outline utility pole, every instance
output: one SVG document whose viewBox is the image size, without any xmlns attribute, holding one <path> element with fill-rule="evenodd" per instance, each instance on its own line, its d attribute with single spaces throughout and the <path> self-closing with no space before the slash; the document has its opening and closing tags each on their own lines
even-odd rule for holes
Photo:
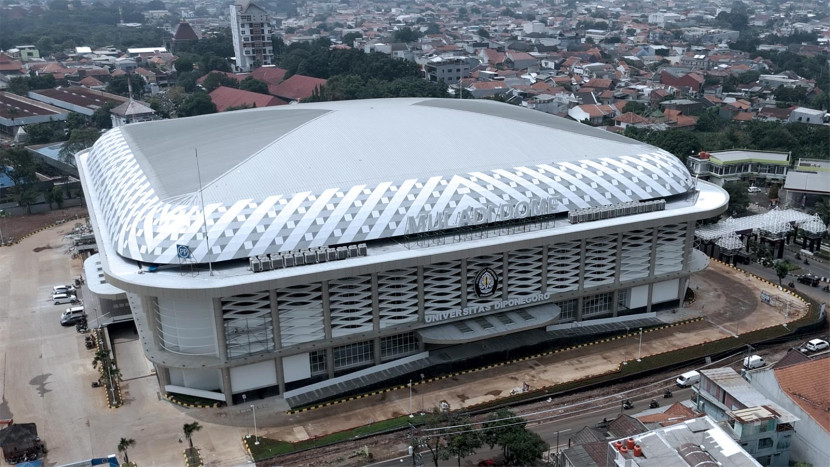
<svg viewBox="0 0 830 467">
<path fill-rule="evenodd" d="M 643 329 L 641 328 L 639 328 L 639 337 L 638 356 L 637 361 L 640 362 L 641 360 L 641 351 L 642 343 Z"/>
</svg>

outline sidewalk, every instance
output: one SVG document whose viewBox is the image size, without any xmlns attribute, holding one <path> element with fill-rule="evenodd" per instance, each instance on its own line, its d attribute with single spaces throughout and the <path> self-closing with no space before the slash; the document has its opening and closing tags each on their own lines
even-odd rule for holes
<svg viewBox="0 0 830 467">
<path fill-rule="evenodd" d="M 536 389 L 617 371 L 622 361 L 638 359 L 639 336 L 636 331 L 623 338 L 511 363 L 480 371 L 468 372 L 437 381 L 413 385 L 411 400 L 408 387 L 339 404 L 290 415 L 281 410 L 275 410 L 277 404 L 264 400 L 256 403 L 258 429 L 261 436 L 293 442 L 320 436 L 403 415 L 414 412 L 437 406 L 443 400 L 453 409 L 469 407 L 509 396 L 512 390 L 526 383 Z M 707 270 L 693 277 L 691 288 L 696 292 L 696 300 L 689 306 L 673 313 L 683 318 L 704 317 L 703 321 L 666 328 L 644 334 L 639 356 L 644 357 L 723 338 L 787 322 L 802 316 L 803 304 L 797 298 L 778 290 L 776 286 L 713 260 Z M 230 407 L 216 410 L 197 409 L 191 415 L 199 419 L 216 423 L 252 425 L 251 409 Z M 779 306 L 772 306 L 759 302 L 762 290 L 774 297 Z M 786 305 L 790 301 L 788 320 Z"/>
</svg>

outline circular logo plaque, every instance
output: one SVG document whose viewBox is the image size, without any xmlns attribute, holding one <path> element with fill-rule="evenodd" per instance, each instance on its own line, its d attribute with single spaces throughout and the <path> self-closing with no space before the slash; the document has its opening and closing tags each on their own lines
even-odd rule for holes
<svg viewBox="0 0 830 467">
<path fill-rule="evenodd" d="M 498 278 L 496 272 L 490 268 L 485 268 L 478 273 L 475 277 L 475 283 L 474 283 L 476 295 L 480 298 L 486 298 L 494 295 L 498 286 Z"/>
</svg>

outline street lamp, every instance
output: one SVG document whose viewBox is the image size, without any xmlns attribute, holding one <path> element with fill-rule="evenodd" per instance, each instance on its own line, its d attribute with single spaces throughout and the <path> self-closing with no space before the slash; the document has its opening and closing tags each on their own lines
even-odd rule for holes
<svg viewBox="0 0 830 467">
<path fill-rule="evenodd" d="M 420 375 L 422 388 L 421 391 L 421 410 L 419 414 L 424 415 L 425 410 L 424 403 L 424 393 L 425 391 L 423 386 L 424 386 L 425 375 L 422 372 Z"/>
<path fill-rule="evenodd" d="M 255 445 L 259 445 L 260 443 L 258 440 L 258 435 L 256 419 L 256 413 L 255 406 L 256 405 L 252 404 L 250 406 L 252 410 L 253 416 L 254 428 L 255 434 L 254 432 L 255 438 Z"/>
<path fill-rule="evenodd" d="M 640 362 L 641 360 L 641 351 L 642 343 L 643 329 L 641 328 L 639 328 L 639 339 L 638 352 L 638 356 L 637 361 Z"/>
<path fill-rule="evenodd" d="M 410 379 L 409 382 L 409 417 L 413 419 L 414 416 L 412 408 L 412 379 Z"/>
</svg>

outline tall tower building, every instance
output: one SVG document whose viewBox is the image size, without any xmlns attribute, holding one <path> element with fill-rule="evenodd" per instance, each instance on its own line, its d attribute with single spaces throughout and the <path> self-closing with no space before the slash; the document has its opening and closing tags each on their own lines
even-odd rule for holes
<svg viewBox="0 0 830 467">
<path fill-rule="evenodd" d="M 271 39 L 272 32 L 269 22 L 270 18 L 265 10 L 247 0 L 237 0 L 235 4 L 230 5 L 231 26 L 234 44 L 236 71 L 249 71 L 258 66 L 273 64 L 273 49 Z"/>
</svg>

